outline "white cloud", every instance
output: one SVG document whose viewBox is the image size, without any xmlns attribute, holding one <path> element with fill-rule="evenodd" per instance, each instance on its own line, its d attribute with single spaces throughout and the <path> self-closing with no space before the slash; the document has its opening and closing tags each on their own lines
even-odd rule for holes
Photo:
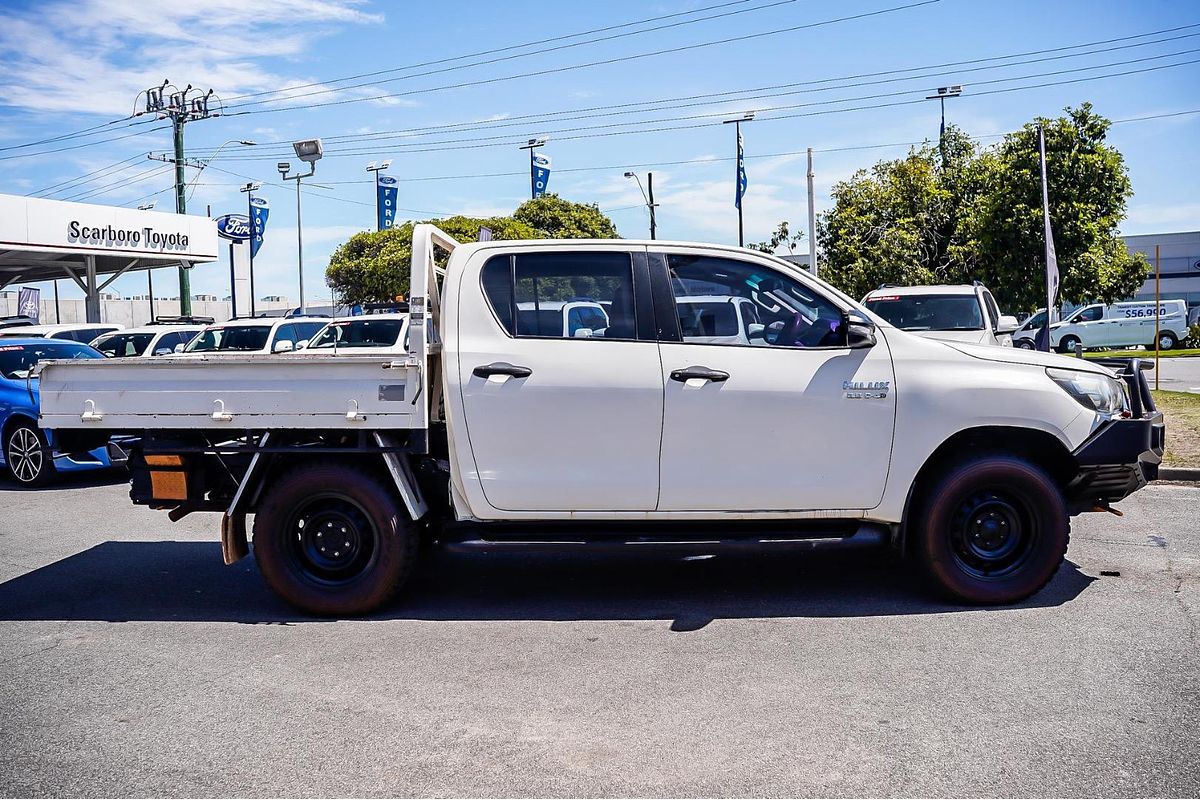
<svg viewBox="0 0 1200 800">
<path fill-rule="evenodd" d="M 1161 232 L 1168 230 L 1200 230 L 1200 203 L 1177 203 L 1161 204 L 1145 203 L 1130 205 L 1125 223 L 1121 227 L 1121 232 L 1128 235 L 1140 233 Z"/>
<path fill-rule="evenodd" d="M 125 0 L 55 0 L 24 9 L 0 10 L 0 103 L 42 112 L 70 111 L 122 116 L 132 111 L 134 96 L 167 77 L 205 87 L 217 87 L 224 96 L 275 89 L 308 81 L 268 73 L 259 66 L 257 58 L 297 56 L 307 51 L 313 39 L 341 25 L 372 23 L 382 19 L 361 10 L 361 0 L 274 0 L 264 3 L 247 3 L 242 0 L 208 0 L 204 4 L 185 0 L 158 0 L 148 3 Z"/>
</svg>

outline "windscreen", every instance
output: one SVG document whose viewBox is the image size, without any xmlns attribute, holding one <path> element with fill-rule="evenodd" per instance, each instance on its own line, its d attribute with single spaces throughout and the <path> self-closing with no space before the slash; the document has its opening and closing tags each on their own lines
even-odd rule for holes
<svg viewBox="0 0 1200 800">
<path fill-rule="evenodd" d="M 331 323 L 318 334 L 309 345 L 309 349 L 344 348 L 365 348 L 394 347 L 399 340 L 404 322 L 400 319 L 360 319 L 356 320 Z"/>
<path fill-rule="evenodd" d="M 979 302 L 974 295 L 878 295 L 867 299 L 864 305 L 896 327 L 910 331 L 953 331 L 982 330 L 984 326 Z"/>
<path fill-rule="evenodd" d="M 154 337 L 155 333 L 117 333 L 99 338 L 93 346 L 107 357 L 112 358 L 134 357 L 142 355 Z"/>
<path fill-rule="evenodd" d="M 28 376 L 29 372 L 41 359 L 100 359 L 105 356 L 83 343 L 62 342 L 14 345 L 0 345 L 0 374 L 11 380 L 23 380 Z"/>
<path fill-rule="evenodd" d="M 217 327 L 207 329 L 198 334 L 186 347 L 185 352 L 229 352 L 262 350 L 266 345 L 271 329 L 270 325 L 254 326 Z"/>
</svg>

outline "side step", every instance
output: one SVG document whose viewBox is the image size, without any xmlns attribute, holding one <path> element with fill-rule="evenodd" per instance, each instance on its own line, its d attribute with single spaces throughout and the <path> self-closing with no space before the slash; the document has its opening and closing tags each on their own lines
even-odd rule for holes
<svg viewBox="0 0 1200 800">
<path fill-rule="evenodd" d="M 610 529 L 605 533 L 568 528 L 555 531 L 524 528 L 497 532 L 479 530 L 492 526 L 471 525 L 462 530 L 446 529 L 437 538 L 439 543 L 452 550 L 565 549 L 621 551 L 630 552 L 635 549 L 662 552 L 683 551 L 691 549 L 753 550 L 758 551 L 783 547 L 794 550 L 882 548 L 887 546 L 891 538 L 888 526 L 874 523 L 857 523 L 857 528 L 812 530 L 779 528 L 774 530 L 760 526 L 757 531 L 719 534 L 717 530 L 701 531 L 693 529 L 687 536 L 684 528 L 669 532 L 633 536 L 617 534 Z"/>
</svg>

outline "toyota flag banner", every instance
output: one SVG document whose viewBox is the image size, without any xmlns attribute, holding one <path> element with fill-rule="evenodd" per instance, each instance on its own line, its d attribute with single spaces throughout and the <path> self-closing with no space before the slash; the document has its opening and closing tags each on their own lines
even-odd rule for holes
<svg viewBox="0 0 1200 800">
<path fill-rule="evenodd" d="M 36 322 L 40 322 L 40 289 L 32 287 L 23 287 L 19 289 L 18 298 L 18 314 L 31 318 Z"/>
<path fill-rule="evenodd" d="M 748 182 L 744 162 L 743 142 L 742 135 L 739 128 L 737 135 L 737 184 L 735 198 L 735 207 L 741 208 L 742 200 L 747 188 Z"/>
<path fill-rule="evenodd" d="M 1049 352 L 1050 347 L 1049 327 L 1054 320 L 1054 312 L 1060 277 L 1058 268 L 1049 212 L 1047 172 L 1046 164 L 1044 132 L 1040 124 L 1038 128 L 1039 142 L 1039 154 L 1043 208 L 1045 244 L 1047 303 L 1046 323 L 1036 337 L 1038 349 Z"/>
<path fill-rule="evenodd" d="M 549 156 L 541 153 L 536 153 L 532 156 L 531 163 L 531 167 L 532 195 L 535 199 L 544 195 L 546 192 L 551 170 L 551 160 Z"/>
<path fill-rule="evenodd" d="M 389 229 L 394 226 L 398 189 L 398 182 L 396 178 L 376 172 L 377 194 L 377 230 Z"/>
<path fill-rule="evenodd" d="M 269 215 L 269 205 L 267 200 L 259 197 L 250 197 L 249 206 L 251 227 L 250 246 L 250 258 L 256 256 L 262 245 L 266 226 Z"/>
</svg>

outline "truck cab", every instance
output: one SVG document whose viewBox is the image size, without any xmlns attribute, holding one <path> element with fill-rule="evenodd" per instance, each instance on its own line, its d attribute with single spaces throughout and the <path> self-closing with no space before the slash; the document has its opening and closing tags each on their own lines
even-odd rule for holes
<svg viewBox="0 0 1200 800">
<path fill-rule="evenodd" d="M 429 224 L 414 228 L 409 336 L 404 356 L 295 358 L 237 355 L 205 364 L 178 358 L 151 359 L 142 364 L 49 364 L 44 371 L 42 424 L 90 441 L 114 431 L 136 431 L 143 445 L 131 458 L 133 501 L 181 514 L 219 511 L 223 552 L 230 563 L 248 553 L 248 517 L 253 517 L 254 554 L 269 585 L 295 606 L 317 614 L 359 614 L 386 603 L 412 572 L 419 544 L 463 540 L 491 547 L 544 543 L 684 545 L 736 541 L 768 548 L 813 543 L 890 546 L 914 561 L 937 591 L 957 602 L 1011 604 L 1041 589 L 1063 561 L 1071 515 L 1108 508 L 1156 476 L 1165 432 L 1137 362 L 1094 363 L 1055 355 L 923 338 L 897 329 L 841 292 L 774 256 L 734 247 L 655 241 L 497 241 L 461 244 Z M 715 300 L 738 311 L 737 334 L 695 335 L 696 309 Z M 583 308 L 591 319 L 572 330 L 571 309 Z"/>
</svg>

